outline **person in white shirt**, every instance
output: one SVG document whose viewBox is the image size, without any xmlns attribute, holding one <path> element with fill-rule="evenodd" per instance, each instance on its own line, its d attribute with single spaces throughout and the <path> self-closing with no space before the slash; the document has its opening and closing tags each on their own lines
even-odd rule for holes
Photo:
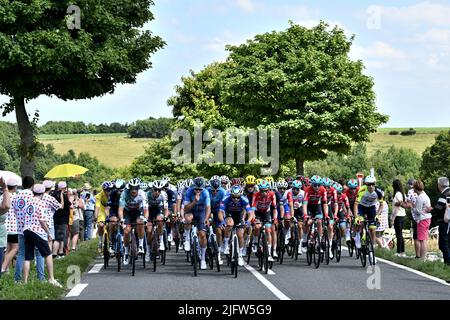
<svg viewBox="0 0 450 320">
<path fill-rule="evenodd" d="M 417 180 L 413 187 L 418 196 L 412 210 L 413 217 L 417 224 L 417 239 L 419 243 L 419 256 L 422 260 L 426 261 L 427 246 L 428 236 L 428 232 L 431 222 L 432 215 L 431 214 L 432 208 L 430 199 L 424 191 L 424 185 L 421 180 Z"/>
<path fill-rule="evenodd" d="M 403 235 L 403 229 L 404 221 L 406 214 L 406 212 L 403 206 L 406 200 L 406 198 L 403 190 L 403 186 L 399 179 L 393 180 L 394 197 L 392 207 L 391 223 L 394 225 L 397 241 L 397 256 L 404 257 L 406 256 L 405 251 L 405 247 Z"/>
</svg>

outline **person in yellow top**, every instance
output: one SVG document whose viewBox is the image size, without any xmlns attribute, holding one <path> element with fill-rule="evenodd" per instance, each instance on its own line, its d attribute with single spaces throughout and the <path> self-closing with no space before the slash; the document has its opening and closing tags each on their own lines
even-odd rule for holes
<svg viewBox="0 0 450 320">
<path fill-rule="evenodd" d="M 94 218 L 97 222 L 98 246 L 98 252 L 101 253 L 102 243 L 105 224 L 106 218 L 106 213 L 105 209 L 107 205 L 110 193 L 113 187 L 112 183 L 108 181 L 102 182 L 102 191 L 95 196 L 95 209 Z"/>
</svg>

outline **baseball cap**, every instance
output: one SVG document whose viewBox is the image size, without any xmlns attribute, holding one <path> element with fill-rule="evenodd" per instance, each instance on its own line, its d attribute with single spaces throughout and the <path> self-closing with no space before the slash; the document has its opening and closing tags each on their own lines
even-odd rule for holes
<svg viewBox="0 0 450 320">
<path fill-rule="evenodd" d="M 46 189 L 50 189 L 54 187 L 55 186 L 55 182 L 54 182 L 50 180 L 44 180 L 46 181 L 42 181 L 44 182 L 42 183 Z"/>
<path fill-rule="evenodd" d="M 65 189 L 67 187 L 67 183 L 64 181 L 60 181 L 58 184 L 58 189 Z"/>
<path fill-rule="evenodd" d="M 6 180 L 6 185 L 9 187 L 15 187 L 19 185 L 21 183 L 15 178 L 12 177 Z"/>
</svg>

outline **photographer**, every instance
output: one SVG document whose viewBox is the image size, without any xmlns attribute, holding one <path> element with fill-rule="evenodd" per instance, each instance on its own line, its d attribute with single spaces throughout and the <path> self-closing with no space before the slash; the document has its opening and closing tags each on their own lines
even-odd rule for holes
<svg viewBox="0 0 450 320">
<path fill-rule="evenodd" d="M 84 203 L 85 201 L 84 220 L 84 239 L 89 241 L 92 237 L 93 220 L 94 216 L 95 204 L 95 198 L 88 192 L 85 193 L 85 198 Z"/>
<path fill-rule="evenodd" d="M 433 212 L 433 216 L 437 216 L 437 221 L 439 225 L 439 248 L 442 252 L 445 264 L 450 266 L 450 256 L 449 233 L 449 223 L 445 216 L 447 212 L 448 208 L 448 199 L 450 195 L 449 179 L 445 177 L 438 178 L 438 189 L 440 193 L 438 200 L 434 208 Z"/>
</svg>

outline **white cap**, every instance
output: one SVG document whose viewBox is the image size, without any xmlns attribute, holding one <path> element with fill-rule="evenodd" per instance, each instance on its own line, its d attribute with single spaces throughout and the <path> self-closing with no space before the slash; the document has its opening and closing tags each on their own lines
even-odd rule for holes
<svg viewBox="0 0 450 320">
<path fill-rule="evenodd" d="M 60 181 L 58 184 L 58 189 L 65 189 L 67 187 L 67 183 L 64 181 Z"/>
<path fill-rule="evenodd" d="M 15 178 L 12 177 L 6 180 L 6 185 L 9 187 L 15 187 L 19 185 L 20 185 L 20 181 L 19 181 Z"/>
<path fill-rule="evenodd" d="M 55 182 L 54 182 L 50 180 L 44 180 L 46 181 L 42 181 L 44 182 L 42 183 L 46 189 L 50 189 L 54 187 L 55 186 Z"/>
<path fill-rule="evenodd" d="M 43 194 L 45 191 L 45 186 L 42 184 L 35 184 L 32 189 L 33 192 L 37 194 Z"/>
</svg>

